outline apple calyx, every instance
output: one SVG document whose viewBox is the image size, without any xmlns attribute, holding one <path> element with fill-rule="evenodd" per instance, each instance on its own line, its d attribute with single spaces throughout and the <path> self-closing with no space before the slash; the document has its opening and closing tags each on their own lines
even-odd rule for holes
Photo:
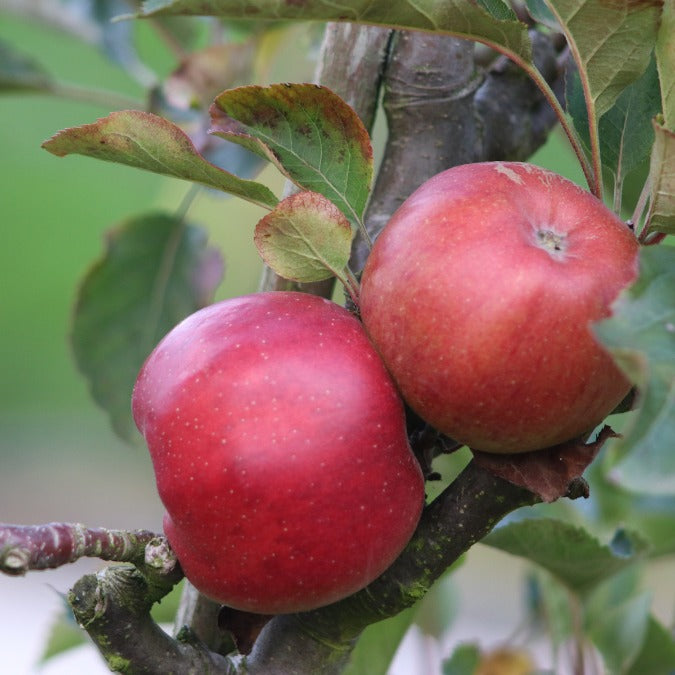
<svg viewBox="0 0 675 675">
<path fill-rule="evenodd" d="M 566 235 L 558 233 L 550 229 L 538 229 L 535 234 L 536 244 L 542 249 L 547 252 L 555 259 L 563 259 L 568 246 L 568 241 Z"/>
</svg>

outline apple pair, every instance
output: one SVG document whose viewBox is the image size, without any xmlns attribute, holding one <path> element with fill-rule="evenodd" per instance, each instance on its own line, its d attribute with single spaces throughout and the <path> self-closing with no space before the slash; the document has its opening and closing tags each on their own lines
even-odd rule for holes
<svg viewBox="0 0 675 675">
<path fill-rule="evenodd" d="M 377 240 L 363 274 L 360 303 L 363 326 L 343 308 L 316 297 L 294 293 L 257 294 L 213 305 L 187 318 L 164 338 L 142 368 L 133 396 L 133 415 L 150 448 L 161 498 L 167 510 L 164 529 L 189 579 L 206 595 L 236 608 L 265 613 L 300 611 L 327 604 L 362 588 L 388 567 L 404 547 L 416 527 L 424 502 L 423 477 L 407 442 L 401 395 L 422 418 L 453 438 L 478 450 L 517 453 L 544 448 L 589 432 L 620 402 L 630 385 L 592 335 L 589 324 L 609 314 L 611 301 L 636 275 L 637 242 L 628 228 L 593 196 L 559 176 L 527 164 L 485 163 L 453 168 L 427 181 L 402 205 Z"/>
</svg>

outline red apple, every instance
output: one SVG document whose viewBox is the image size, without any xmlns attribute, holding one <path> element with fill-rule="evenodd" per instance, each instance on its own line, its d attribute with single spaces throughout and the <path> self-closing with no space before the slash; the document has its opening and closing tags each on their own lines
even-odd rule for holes
<svg viewBox="0 0 675 675">
<path fill-rule="evenodd" d="M 620 291 L 636 277 L 638 244 L 629 228 L 590 193 L 552 172 L 525 163 L 494 162 L 459 166 L 436 175 L 421 186 L 398 209 L 377 240 L 363 272 L 360 307 L 364 325 L 409 405 L 426 421 L 449 436 L 477 450 L 510 453 L 550 447 L 590 431 L 608 415 L 627 393 L 630 385 L 592 333 L 591 323 L 610 314 L 610 305 Z"/>
<path fill-rule="evenodd" d="M 237 609 L 270 614 L 296 612 L 327 604 L 359 590 L 385 570 L 401 552 L 416 527 L 424 501 L 423 476 L 407 441 L 403 405 L 392 381 L 358 320 L 334 303 L 307 294 L 278 292 L 256 294 L 215 304 L 188 317 L 162 340 L 141 369 L 133 395 L 133 416 L 147 443 L 152 457 L 159 494 L 166 508 L 164 530 L 189 580 L 208 597 Z"/>
</svg>

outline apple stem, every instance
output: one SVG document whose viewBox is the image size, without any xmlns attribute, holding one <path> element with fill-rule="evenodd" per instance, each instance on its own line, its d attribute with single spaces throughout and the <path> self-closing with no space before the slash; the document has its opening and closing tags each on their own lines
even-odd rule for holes
<svg viewBox="0 0 675 675">
<path fill-rule="evenodd" d="M 343 271 L 338 277 L 342 283 L 354 304 L 357 308 L 359 307 L 360 291 L 360 285 L 358 280 L 348 266 L 346 266 Z"/>
</svg>

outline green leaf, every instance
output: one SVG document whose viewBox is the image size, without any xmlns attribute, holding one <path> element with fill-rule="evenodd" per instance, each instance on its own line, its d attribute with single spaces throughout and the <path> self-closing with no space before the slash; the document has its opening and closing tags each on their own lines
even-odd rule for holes
<svg viewBox="0 0 675 675">
<path fill-rule="evenodd" d="M 578 70 L 575 70 L 567 75 L 565 83 L 565 94 L 567 111 L 571 117 L 575 128 L 579 135 L 584 145 L 587 152 L 590 148 L 590 141 L 588 111 L 582 82 Z"/>
<path fill-rule="evenodd" d="M 614 105 L 601 119 L 599 125 L 601 156 L 603 165 L 610 169 L 620 184 L 626 175 L 636 168 L 649 156 L 654 140 L 654 132 L 651 120 L 660 110 L 659 80 L 655 60 L 651 59 L 649 66 L 643 75 L 623 91 Z"/>
<path fill-rule="evenodd" d="M 634 660 L 639 652 L 646 635 L 651 602 L 650 594 L 640 589 L 644 566 L 638 564 L 630 566 L 599 585 L 586 599 L 583 609 L 583 631 L 594 643 L 603 656 L 608 672 L 623 673 Z"/>
<path fill-rule="evenodd" d="M 651 201 L 646 226 L 646 230 L 675 234 L 675 132 L 664 127 L 656 118 L 653 123 L 655 134 L 655 140 L 651 155 L 649 179 L 651 183 Z"/>
<path fill-rule="evenodd" d="M 518 19 L 513 9 L 502 0 L 477 0 L 478 4 L 490 13 L 490 15 L 499 20 L 506 20 L 517 21 Z"/>
<path fill-rule="evenodd" d="M 7 92 L 42 92 L 49 91 L 53 83 L 52 78 L 42 65 L 30 57 L 15 51 L 13 47 L 0 39 L 0 93 Z"/>
<path fill-rule="evenodd" d="M 253 0 L 244 4 L 239 0 L 148 0 L 143 3 L 139 16 L 145 17 L 154 15 L 181 14 L 221 16 L 233 19 L 249 19 L 254 15 L 258 20 L 271 19 L 284 19 L 306 21 L 344 21 L 441 32 L 486 43 L 505 53 L 509 53 L 524 61 L 531 62 L 531 46 L 526 25 L 518 21 L 496 19 L 480 5 L 466 0 L 406 0 L 393 3 L 389 0 L 344 0 L 339 3 L 325 1 L 311 2 L 280 2 L 276 0 Z M 494 8 L 495 3 L 491 1 L 490 6 Z"/>
<path fill-rule="evenodd" d="M 310 84 L 278 84 L 267 87 L 247 86 L 229 90 L 219 95 L 211 108 L 212 124 L 211 132 L 227 139 L 243 143 L 250 149 L 266 155 L 283 172 L 301 188 L 322 194 L 339 207 L 354 225 L 360 225 L 370 190 L 373 172 L 373 155 L 369 136 L 359 117 L 349 105 L 327 88 Z"/>
<path fill-rule="evenodd" d="M 560 27 L 554 15 L 549 8 L 545 0 L 526 0 L 526 6 L 529 14 L 536 22 L 560 32 Z"/>
<path fill-rule="evenodd" d="M 591 590 L 599 583 L 644 556 L 648 545 L 635 533 L 625 533 L 623 542 L 629 544 L 629 552 L 615 550 L 611 544 L 603 545 L 586 530 L 559 520 L 547 518 L 537 518 L 510 523 L 496 529 L 485 538 L 482 543 L 528 559 L 546 569 L 573 590 L 579 593 L 585 593 Z"/>
<path fill-rule="evenodd" d="M 40 663 L 44 663 L 50 659 L 76 647 L 83 645 L 87 642 L 87 638 L 86 634 L 78 625 L 75 621 L 71 611 L 65 608 L 58 615 L 49 628 L 49 633 L 46 644 L 40 658 Z"/>
<path fill-rule="evenodd" d="M 598 118 L 611 108 L 623 90 L 643 73 L 648 64 L 659 26 L 660 7 L 657 3 L 622 0 L 603 2 L 596 0 L 548 0 L 548 4 L 566 36 L 578 67 L 591 104 Z"/>
<path fill-rule="evenodd" d="M 568 588 L 554 576 L 542 569 L 538 569 L 532 576 L 532 594 L 534 598 L 532 602 L 533 618 L 533 624 L 539 628 L 544 627 L 551 641 L 555 651 L 572 636 L 574 631 L 574 619 L 572 611 L 570 593 Z"/>
<path fill-rule="evenodd" d="M 661 88 L 662 104 L 662 109 L 664 117 L 664 126 L 671 131 L 675 131 L 675 41 L 673 37 L 675 33 L 675 6 L 673 2 L 666 1 L 663 6 L 660 27 L 656 43 L 656 59 Z"/>
<path fill-rule="evenodd" d="M 675 636 L 651 616 L 648 621 L 646 633 L 641 649 L 630 667 L 624 674 L 627 675 L 672 675 L 675 670 Z"/>
<path fill-rule="evenodd" d="M 613 316 L 595 325 L 596 333 L 613 354 L 619 365 L 639 389 L 639 408 L 630 418 L 622 438 L 610 440 L 608 447 L 614 461 L 611 477 L 630 490 L 668 495 L 675 493 L 675 453 L 671 452 L 675 445 L 675 303 L 675 248 L 668 246 L 642 248 L 640 256 L 640 276 L 637 282 L 623 292 L 613 305 Z"/>
<path fill-rule="evenodd" d="M 164 334 L 185 317 L 210 303 L 222 276 L 222 264 L 218 252 L 207 247 L 205 234 L 201 229 L 187 225 L 166 213 L 143 214 L 125 222 L 108 234 L 104 256 L 95 263 L 84 279 L 79 291 L 74 314 L 71 339 L 78 367 L 87 379 L 94 399 L 109 414 L 113 428 L 121 438 L 131 440 L 135 433 L 130 407 L 131 393 L 139 370 L 145 359 Z"/>
<path fill-rule="evenodd" d="M 287 279 L 300 282 L 319 281 L 334 276 L 342 279 L 349 259 L 353 232 L 349 222 L 344 215 L 334 204 L 318 193 L 310 192 L 301 192 L 286 198 L 257 224 L 254 237 L 255 243 L 264 261 L 278 274 Z"/>
<path fill-rule="evenodd" d="M 469 643 L 467 644 L 462 644 L 455 648 L 451 656 L 443 662 L 443 675 L 474 675 L 479 664 L 481 656 L 480 648 L 475 644 Z"/>
<path fill-rule="evenodd" d="M 346 668 L 342 671 L 343 675 L 386 675 L 396 652 L 415 615 L 415 608 L 409 608 L 393 617 L 368 626 L 359 638 L 347 664 Z"/>
<path fill-rule="evenodd" d="M 274 207 L 278 200 L 267 187 L 253 181 L 241 179 L 211 164 L 198 153 L 189 137 L 177 126 L 161 117 L 141 111 L 128 110 L 113 113 L 91 124 L 65 129 L 43 143 L 42 147 L 60 157 L 70 154 L 78 154 L 127 165 L 165 175 L 191 181 L 215 188 L 268 208 Z"/>
<path fill-rule="evenodd" d="M 601 612 L 595 612 L 586 616 L 586 632 L 602 655 L 610 673 L 623 673 L 635 660 L 639 653 L 647 632 L 651 599 L 650 593 L 644 592 L 629 598 L 617 606 L 603 608 Z"/>
</svg>

